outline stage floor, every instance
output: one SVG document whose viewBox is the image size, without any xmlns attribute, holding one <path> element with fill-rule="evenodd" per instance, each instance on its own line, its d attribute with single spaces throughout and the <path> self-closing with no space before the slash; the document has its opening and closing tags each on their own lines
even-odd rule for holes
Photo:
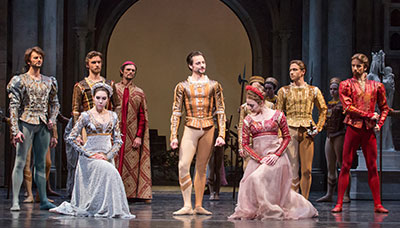
<svg viewBox="0 0 400 228">
<path fill-rule="evenodd" d="M 366 200 L 354 200 L 349 204 L 344 204 L 344 213 L 333 215 L 330 212 L 335 203 L 315 203 L 315 200 L 324 193 L 318 192 L 311 193 L 310 199 L 319 212 L 319 218 L 294 221 L 228 221 L 226 217 L 233 213 L 235 202 L 232 198 L 231 188 L 224 188 L 221 194 L 221 200 L 217 202 L 210 202 L 206 194 L 204 198 L 204 207 L 213 212 L 213 216 L 172 216 L 172 212 L 180 208 L 183 203 L 180 193 L 177 187 L 154 187 L 154 197 L 151 204 L 137 203 L 129 203 L 131 212 L 137 216 L 136 219 L 127 220 L 121 219 L 113 219 L 91 218 L 64 216 L 39 210 L 39 204 L 21 204 L 21 212 L 10 212 L 11 200 L 6 198 L 7 189 L 0 188 L 0 227 L 55 227 L 59 228 L 66 227 L 138 227 L 142 228 L 153 227 L 167 228 L 171 227 L 192 227 L 201 228 L 216 227 L 220 228 L 227 227 L 238 227 L 242 228 L 253 227 L 345 227 L 400 227 L 400 201 L 384 201 L 383 205 L 390 210 L 390 214 L 377 214 L 373 213 L 373 202 Z M 66 199 L 61 198 L 49 197 L 55 200 L 57 205 Z"/>
</svg>

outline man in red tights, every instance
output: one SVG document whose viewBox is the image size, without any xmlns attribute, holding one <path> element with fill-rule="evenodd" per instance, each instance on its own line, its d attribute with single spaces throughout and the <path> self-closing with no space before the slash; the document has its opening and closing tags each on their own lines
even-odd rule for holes
<svg viewBox="0 0 400 228">
<path fill-rule="evenodd" d="M 367 74 L 366 71 L 369 65 L 368 58 L 363 54 L 355 54 L 352 58 L 351 65 L 353 77 L 340 83 L 339 92 L 340 99 L 343 105 L 343 110 L 346 115 L 344 122 L 347 126 L 343 148 L 343 161 L 339 179 L 337 204 L 331 212 L 338 213 L 342 211 L 343 197 L 349 182 L 349 173 L 352 163 L 353 157 L 360 144 L 364 155 L 368 171 L 368 181 L 372 194 L 374 202 L 374 212 L 379 213 L 388 213 L 389 211 L 382 206 L 380 195 L 380 186 L 376 163 L 377 157 L 377 146 L 375 132 L 379 131 L 383 125 L 389 111 L 385 94 L 385 89 L 383 84 L 366 78 Z M 379 114 L 375 112 L 375 107 L 377 103 L 381 113 Z"/>
</svg>

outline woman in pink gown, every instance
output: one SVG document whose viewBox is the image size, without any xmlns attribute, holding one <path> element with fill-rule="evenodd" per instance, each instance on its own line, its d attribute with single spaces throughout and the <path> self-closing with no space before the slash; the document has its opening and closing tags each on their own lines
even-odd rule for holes
<svg viewBox="0 0 400 228">
<path fill-rule="evenodd" d="M 257 88 L 252 86 L 247 86 L 247 106 L 253 112 L 244 119 L 243 128 L 243 143 L 244 153 L 248 154 L 252 158 L 249 162 L 240 183 L 238 198 L 238 203 L 233 214 L 228 219 L 258 219 L 262 220 L 269 219 L 295 219 L 317 217 L 318 213 L 311 203 L 301 195 L 291 189 L 292 177 L 290 164 L 286 153 L 284 152 L 290 140 L 289 132 L 285 116 L 282 112 L 268 108 L 263 105 L 264 99 L 264 95 L 261 88 Z M 282 140 L 277 136 L 280 129 L 282 136 Z M 254 139 L 250 146 L 250 138 Z"/>
</svg>

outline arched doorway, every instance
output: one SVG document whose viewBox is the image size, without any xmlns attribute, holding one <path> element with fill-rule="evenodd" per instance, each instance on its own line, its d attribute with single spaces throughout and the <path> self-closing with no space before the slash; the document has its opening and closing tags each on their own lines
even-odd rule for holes
<svg viewBox="0 0 400 228">
<path fill-rule="evenodd" d="M 169 121 L 173 96 L 173 89 L 178 82 L 186 79 L 189 74 L 185 61 L 186 55 L 193 50 L 200 50 L 206 55 L 207 65 L 207 72 L 210 78 L 217 80 L 222 84 L 224 91 L 227 117 L 234 115 L 233 119 L 236 123 L 240 96 L 240 86 L 237 81 L 238 74 L 242 72 L 245 64 L 247 68 L 246 75 L 250 76 L 252 69 L 252 48 L 246 30 L 236 15 L 222 2 L 211 0 L 206 0 L 199 4 L 194 1 L 178 0 L 172 2 L 149 0 L 136 2 L 123 14 L 115 26 L 108 43 L 107 52 L 107 78 L 119 81 L 119 67 L 124 60 L 134 60 L 138 66 L 138 75 L 135 80 L 136 84 L 146 92 L 149 108 L 150 128 L 158 129 L 160 135 L 169 136 Z"/>
</svg>

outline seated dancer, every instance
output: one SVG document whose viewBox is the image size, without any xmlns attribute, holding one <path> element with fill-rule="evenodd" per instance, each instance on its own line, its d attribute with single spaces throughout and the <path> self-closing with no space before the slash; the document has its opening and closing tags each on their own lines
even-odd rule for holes
<svg viewBox="0 0 400 228">
<path fill-rule="evenodd" d="M 247 164 L 250 159 L 250 157 L 245 155 L 243 152 L 242 143 L 242 131 L 243 121 L 247 115 L 251 113 L 249 109 L 247 108 L 247 104 L 245 103 L 240 106 L 239 115 L 240 116 L 238 126 L 238 139 L 239 155 L 244 158 L 243 159 L 243 170 L 245 170 L 247 166 Z M 259 85 L 263 86 L 265 82 L 264 78 L 261 76 L 256 76 L 254 75 L 249 78 L 249 85 L 253 86 L 258 85 Z M 267 107 L 272 108 L 273 108 L 274 104 L 268 101 L 264 102 L 264 103 Z"/>
<path fill-rule="evenodd" d="M 291 189 L 292 179 L 291 167 L 285 150 L 290 140 L 290 136 L 286 119 L 283 113 L 264 106 L 264 95 L 262 91 L 262 87 L 247 86 L 247 105 L 251 112 L 245 119 L 243 125 L 243 147 L 245 152 L 253 158 L 249 161 L 240 184 L 238 196 L 238 203 L 234 213 L 228 219 L 292 219 L 309 218 L 318 216 L 318 213 L 311 203 L 301 195 Z M 253 145 L 249 147 L 249 138 L 253 137 Z M 282 133 L 282 140 L 277 136 L 280 129 Z"/>
<path fill-rule="evenodd" d="M 95 106 L 88 111 L 82 113 L 67 139 L 67 143 L 71 144 L 80 154 L 75 175 L 75 182 L 72 194 L 71 203 L 64 202 L 59 206 L 49 211 L 68 215 L 81 216 L 108 217 L 135 218 L 135 216 L 130 213 L 123 183 L 121 178 L 116 168 L 111 162 L 121 146 L 122 142 L 119 127 L 119 121 L 116 113 L 105 109 L 113 92 L 112 87 L 105 83 L 101 82 L 93 85 L 92 90 Z M 77 140 L 83 128 L 87 133 L 87 142 L 82 146 Z"/>
</svg>

